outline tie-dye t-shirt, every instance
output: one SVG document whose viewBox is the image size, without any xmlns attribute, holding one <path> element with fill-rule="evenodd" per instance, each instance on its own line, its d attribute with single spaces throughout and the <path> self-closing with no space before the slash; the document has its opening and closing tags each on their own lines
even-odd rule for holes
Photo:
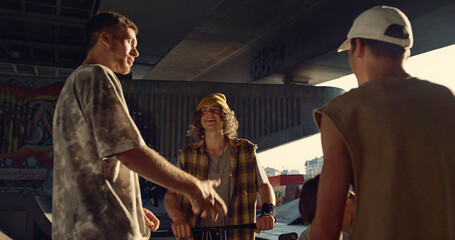
<svg viewBox="0 0 455 240">
<path fill-rule="evenodd" d="M 53 186 L 52 235 L 53 239 L 148 239 L 150 233 L 149 229 L 145 226 L 138 179 L 138 175 L 122 164 L 115 156 L 115 154 L 146 145 L 130 115 L 123 94 L 121 85 L 118 79 L 111 70 L 101 65 L 82 65 L 71 74 L 66 81 L 58 100 L 54 116 L 53 129 L 54 155 Z"/>
</svg>

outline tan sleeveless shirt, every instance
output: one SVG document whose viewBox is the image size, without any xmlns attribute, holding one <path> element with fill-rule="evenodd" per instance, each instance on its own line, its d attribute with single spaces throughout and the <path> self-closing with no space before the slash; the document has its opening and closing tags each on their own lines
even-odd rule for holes
<svg viewBox="0 0 455 240">
<path fill-rule="evenodd" d="M 385 240 L 392 239 L 455 239 L 455 96 L 448 88 L 413 78 L 400 79 L 392 77 L 384 77 L 367 83 L 336 98 L 315 112 L 315 118 L 320 119 L 319 114 L 326 114 L 334 123 L 342 135 L 350 152 L 354 175 L 354 183 L 357 199 L 357 210 L 356 219 L 352 227 L 349 239 Z"/>
</svg>

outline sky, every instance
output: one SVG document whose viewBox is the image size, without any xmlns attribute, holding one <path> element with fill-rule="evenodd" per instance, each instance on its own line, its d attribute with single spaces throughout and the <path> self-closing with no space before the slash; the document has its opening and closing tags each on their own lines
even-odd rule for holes
<svg viewBox="0 0 455 240">
<path fill-rule="evenodd" d="M 302 174 L 306 173 L 304 165 L 306 161 L 322 156 L 322 147 L 320 141 L 320 134 L 316 134 L 305 138 L 258 153 L 258 158 L 262 166 L 274 168 L 278 170 L 297 170 Z M 451 45 L 446 47 L 438 49 L 414 56 L 412 56 L 412 50 L 410 59 L 404 65 L 406 70 L 410 75 L 433 82 L 443 85 L 455 91 L 455 65 L 454 61 L 455 53 L 455 45 Z M 352 74 L 334 80 L 325 82 L 316 86 L 329 86 L 338 87 L 347 91 L 358 86 L 355 76 Z"/>
</svg>

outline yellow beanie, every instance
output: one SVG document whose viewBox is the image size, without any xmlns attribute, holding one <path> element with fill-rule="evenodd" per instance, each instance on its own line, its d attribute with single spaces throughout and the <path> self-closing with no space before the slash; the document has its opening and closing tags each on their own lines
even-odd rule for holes
<svg viewBox="0 0 455 240">
<path fill-rule="evenodd" d="M 203 98 L 199 103 L 197 107 L 197 111 L 198 111 L 204 106 L 208 104 L 217 104 L 223 107 L 224 108 L 229 109 L 229 107 L 227 104 L 225 95 L 220 93 L 213 93 Z"/>
</svg>

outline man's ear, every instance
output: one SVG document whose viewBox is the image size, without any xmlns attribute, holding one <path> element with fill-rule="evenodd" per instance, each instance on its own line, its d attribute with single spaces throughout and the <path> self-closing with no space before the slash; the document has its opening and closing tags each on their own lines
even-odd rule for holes
<svg viewBox="0 0 455 240">
<path fill-rule="evenodd" d="M 356 38 L 356 50 L 357 50 L 355 54 L 358 56 L 356 57 L 363 57 L 365 52 L 365 45 L 363 41 L 359 38 Z"/>
<path fill-rule="evenodd" d="M 101 32 L 99 35 L 99 40 L 102 44 L 106 45 L 110 45 L 112 41 L 112 38 L 110 34 L 106 32 Z"/>
<path fill-rule="evenodd" d="M 403 62 L 408 60 L 409 59 L 411 54 L 411 50 L 408 48 L 405 50 Z"/>
</svg>

